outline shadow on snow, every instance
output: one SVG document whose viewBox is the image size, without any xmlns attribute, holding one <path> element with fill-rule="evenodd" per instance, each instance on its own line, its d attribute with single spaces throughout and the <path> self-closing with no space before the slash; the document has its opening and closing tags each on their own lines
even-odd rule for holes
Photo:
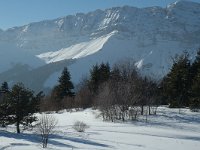
<svg viewBox="0 0 200 150">
<path fill-rule="evenodd" d="M 60 139 L 77 143 L 89 145 L 103 147 L 110 147 L 107 145 L 103 144 L 86 139 L 77 138 L 73 137 L 62 136 L 55 134 L 51 135 L 50 135 L 49 141 L 48 144 L 50 144 L 56 146 L 72 148 L 77 148 L 72 145 L 70 145 L 60 142 L 57 141 L 58 138 L 58 140 Z M 25 140 L 29 142 L 40 144 L 41 143 L 41 139 L 39 135 L 36 134 L 22 133 L 19 134 L 6 131 L 0 130 L 0 135 L 1 137 L 12 138 L 20 140 Z M 24 146 L 24 144 L 22 143 L 11 143 L 10 147 L 11 146 Z M 8 148 L 8 146 L 4 146 L 6 147 L 2 147 L 1 150 Z M 30 144 L 25 144 L 28 145 Z"/>
</svg>

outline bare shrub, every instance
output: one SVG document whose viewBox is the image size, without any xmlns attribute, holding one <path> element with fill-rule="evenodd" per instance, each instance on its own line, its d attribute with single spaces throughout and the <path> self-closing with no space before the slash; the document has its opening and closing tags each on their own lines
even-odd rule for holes
<svg viewBox="0 0 200 150">
<path fill-rule="evenodd" d="M 85 123 L 80 121 L 76 121 L 73 126 L 73 129 L 77 131 L 78 132 L 83 132 L 88 128 L 90 127 Z"/>
<path fill-rule="evenodd" d="M 135 106 L 136 107 L 129 107 L 128 116 L 129 114 L 129 119 L 132 120 L 137 120 L 139 116 L 139 108 Z"/>
<path fill-rule="evenodd" d="M 87 77 L 83 77 L 80 81 L 80 82 L 77 87 L 77 92 L 75 98 L 75 108 L 83 108 L 83 109 L 91 107 L 93 104 L 93 96 L 92 92 L 89 88 L 89 81 Z"/>
<path fill-rule="evenodd" d="M 41 135 L 42 139 L 42 142 L 43 148 L 46 148 L 48 143 L 49 135 L 52 134 L 54 129 L 57 124 L 57 119 L 53 116 L 49 114 L 42 114 L 42 115 L 39 119 L 39 123 L 37 125 L 37 132 Z"/>
</svg>

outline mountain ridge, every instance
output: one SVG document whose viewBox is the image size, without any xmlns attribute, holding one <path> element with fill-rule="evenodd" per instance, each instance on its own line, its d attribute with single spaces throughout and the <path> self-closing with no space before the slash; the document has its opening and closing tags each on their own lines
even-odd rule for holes
<svg viewBox="0 0 200 150">
<path fill-rule="evenodd" d="M 172 63 L 171 57 L 181 53 L 187 49 L 193 58 L 196 51 L 200 46 L 200 4 L 198 3 L 184 1 L 180 1 L 169 5 L 166 8 L 158 7 L 139 8 L 127 6 L 110 8 L 105 10 L 98 10 L 87 13 L 77 13 L 77 14 L 46 21 L 42 21 L 38 23 L 31 23 L 27 25 L 6 30 L 7 31 L 0 31 L 0 48 L 5 50 L 1 52 L 5 57 L 0 63 L 7 65 L 0 67 L 0 72 L 1 80 L 8 80 L 13 83 L 18 81 L 13 78 L 9 79 L 1 75 L 6 71 L 13 68 L 16 64 L 28 64 L 30 69 L 35 71 L 39 67 L 46 68 L 42 66 L 52 63 L 61 62 L 60 69 L 65 66 L 69 67 L 74 82 L 78 83 L 81 77 L 88 74 L 91 67 L 94 63 L 108 62 L 112 65 L 121 60 L 126 59 L 130 59 L 135 61 L 136 67 L 146 75 L 151 75 L 161 78 L 167 73 Z M 56 85 L 58 74 L 52 78 L 53 70 L 50 75 L 45 75 L 49 81 L 49 76 Z M 73 63 L 62 63 L 62 61 L 73 59 Z M 28 83 L 30 80 L 26 75 L 27 81 L 22 81 Z M 34 85 L 37 81 L 37 78 L 35 77 Z M 29 87 L 37 87 L 29 84 Z M 46 81 L 42 81 L 47 86 Z M 57 68 L 55 72 L 59 72 Z M 23 76 L 23 73 L 18 76 Z"/>
</svg>

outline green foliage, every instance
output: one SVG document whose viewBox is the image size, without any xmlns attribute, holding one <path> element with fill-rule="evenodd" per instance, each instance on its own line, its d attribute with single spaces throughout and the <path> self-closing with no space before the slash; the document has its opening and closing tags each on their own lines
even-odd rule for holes
<svg viewBox="0 0 200 150">
<path fill-rule="evenodd" d="M 190 69 L 191 73 L 191 78 L 194 79 L 195 77 L 195 75 L 196 77 L 198 73 L 200 68 L 200 48 L 197 52 L 196 58 L 195 59 L 192 65 L 191 66 L 191 71 Z"/>
<path fill-rule="evenodd" d="M 31 113 L 39 112 L 40 110 L 40 106 L 41 100 L 45 97 L 45 93 L 44 95 L 43 91 L 40 91 L 40 92 L 36 94 L 30 102 L 30 106 L 29 104 L 30 108 L 29 108 Z"/>
<path fill-rule="evenodd" d="M 3 82 L 1 86 L 0 93 L 0 124 L 2 127 L 6 127 L 9 123 L 10 118 L 11 119 L 9 115 L 9 113 L 10 115 L 12 111 L 10 103 L 7 100 L 7 98 L 9 94 L 9 90 L 7 82 Z"/>
<path fill-rule="evenodd" d="M 12 118 L 10 115 L 12 112 L 12 108 L 9 102 L 5 100 L 6 98 L 5 99 L 6 96 L 3 97 L 5 98 L 1 101 L 0 106 L 0 123 L 1 127 L 5 127 L 11 122 Z"/>
<path fill-rule="evenodd" d="M 187 107 L 189 106 L 192 111 L 196 111 L 200 109 L 200 49 L 198 52 L 197 50 L 197 55 L 193 63 L 191 63 L 189 59 L 189 55 L 186 53 L 176 58 L 172 67 L 170 71 L 164 79 L 163 78 L 161 89 L 162 87 L 163 94 L 163 98 L 168 99 L 170 104 L 170 107 L 176 107 L 178 108 L 183 107 Z"/>
<path fill-rule="evenodd" d="M 90 72 L 90 83 L 89 83 L 90 85 L 89 86 L 91 91 L 94 91 L 92 92 L 97 93 L 100 85 L 101 84 L 106 81 L 110 78 L 110 67 L 108 63 L 104 64 L 103 62 L 101 65 L 96 64 L 95 67 L 94 65 Z"/>
<path fill-rule="evenodd" d="M 190 104 L 190 108 L 192 111 L 196 111 L 200 110 L 200 68 L 198 68 L 197 73 L 193 80 L 193 82 L 191 88 L 191 93 Z"/>
<path fill-rule="evenodd" d="M 67 68 L 65 67 L 62 72 L 61 77 L 60 76 L 58 82 L 60 83 L 56 86 L 54 88 L 52 93 L 55 95 L 53 96 L 61 100 L 65 97 L 69 96 L 70 97 L 74 96 L 74 91 L 73 93 L 74 86 L 72 82 L 71 81 L 71 77 L 69 72 Z"/>
<path fill-rule="evenodd" d="M 170 107 L 179 107 L 188 106 L 189 104 L 189 91 L 191 82 L 190 75 L 190 64 L 189 57 L 187 53 L 184 54 L 176 58 L 172 67 L 171 71 L 169 72 L 164 80 L 164 84 L 165 94 L 166 94 L 168 99 L 169 99 L 170 105 Z"/>
<path fill-rule="evenodd" d="M 74 85 L 73 84 L 70 80 L 71 80 L 71 77 L 69 72 L 67 68 L 65 67 L 60 78 L 59 79 L 59 87 L 58 85 L 60 92 L 59 94 L 60 98 L 64 98 L 66 96 L 74 96 L 74 92 L 71 91 L 74 89 Z"/>
<path fill-rule="evenodd" d="M 1 92 L 5 93 L 9 91 L 8 83 L 7 82 L 3 82 L 1 86 Z"/>
<path fill-rule="evenodd" d="M 191 76 L 192 80 L 191 84 L 192 83 L 190 91 L 191 93 L 190 101 L 190 105 L 189 105 L 191 110 L 194 111 L 199 111 L 200 109 L 200 48 L 197 52 L 197 54 L 195 60 L 192 65 L 191 68 Z"/>
<path fill-rule="evenodd" d="M 42 97 L 42 92 L 35 96 L 34 95 L 33 91 L 30 90 L 26 88 L 25 87 L 22 83 L 17 83 L 19 84 L 15 84 L 9 92 L 5 93 L 2 102 L 1 100 L 0 111 L 1 112 L 0 120 L 3 120 L 2 125 L 4 126 L 10 124 L 16 123 L 17 131 L 17 133 L 20 133 L 20 127 L 19 129 L 20 124 L 27 126 L 37 119 L 33 115 L 33 113 L 37 112 L 39 110 L 39 106 L 40 100 Z"/>
<path fill-rule="evenodd" d="M 99 68 L 99 82 L 103 82 L 108 80 L 110 76 L 110 67 L 108 63 L 104 64 L 105 63 L 102 63 Z"/>
<path fill-rule="evenodd" d="M 31 108 L 31 101 L 35 100 L 34 99 L 33 92 L 30 90 L 25 88 L 23 84 L 19 83 L 19 84 L 14 85 L 9 96 L 9 100 L 12 107 L 13 122 L 15 122 L 17 127 L 17 133 L 20 133 L 19 124 L 23 123 L 24 119 L 28 117 L 31 120 L 33 112 Z"/>
<path fill-rule="evenodd" d="M 71 81 L 71 77 L 69 72 L 67 68 L 65 67 L 63 70 L 61 75 L 58 80 L 59 84 L 53 88 L 51 95 L 51 99 L 52 99 L 55 106 L 55 110 L 57 110 L 61 109 L 65 107 L 66 107 L 68 106 L 63 106 L 63 104 L 67 104 L 67 102 L 63 102 L 69 100 L 69 99 L 71 100 L 70 98 L 74 97 L 75 93 L 74 95 L 73 89 L 74 91 L 74 86 L 72 82 Z"/>
</svg>

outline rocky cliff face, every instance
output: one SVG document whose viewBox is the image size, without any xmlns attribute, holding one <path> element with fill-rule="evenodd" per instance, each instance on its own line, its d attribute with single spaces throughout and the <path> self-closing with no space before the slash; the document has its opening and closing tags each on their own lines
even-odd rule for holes
<svg viewBox="0 0 200 150">
<path fill-rule="evenodd" d="M 15 82 L 20 81 L 24 82 L 34 89 L 44 86 L 48 87 L 55 84 L 60 71 L 63 66 L 67 65 L 71 72 L 73 81 L 77 83 L 82 75 L 87 74 L 91 66 L 96 63 L 107 62 L 113 64 L 120 60 L 129 59 L 134 60 L 137 67 L 145 74 L 161 77 L 167 73 L 172 63 L 171 57 L 186 50 L 190 53 L 192 57 L 200 46 L 200 4 L 198 3 L 184 1 L 180 1 L 169 5 L 165 8 L 158 7 L 138 8 L 126 6 L 113 8 L 104 10 L 98 10 L 86 14 L 78 13 L 78 14 L 56 19 L 33 23 L 20 27 L 15 27 L 4 31 L 0 30 L 0 42 L 1 56 L 0 63 L 5 65 L 0 66 L 0 79 Z M 45 76 L 43 81 L 41 81 L 40 86 L 37 85 L 37 76 L 30 77 L 26 76 L 21 79 L 20 78 L 29 72 L 38 72 L 40 68 L 47 69 L 49 65 L 54 65 L 53 70 L 44 72 Z M 25 64 L 29 65 L 24 73 L 17 73 L 16 66 L 24 66 Z M 16 70 L 16 76 L 8 77 L 7 73 L 13 69 Z M 30 84 L 30 80 L 34 80 L 33 84 Z M 57 68 L 55 64 L 59 64 Z"/>
</svg>

